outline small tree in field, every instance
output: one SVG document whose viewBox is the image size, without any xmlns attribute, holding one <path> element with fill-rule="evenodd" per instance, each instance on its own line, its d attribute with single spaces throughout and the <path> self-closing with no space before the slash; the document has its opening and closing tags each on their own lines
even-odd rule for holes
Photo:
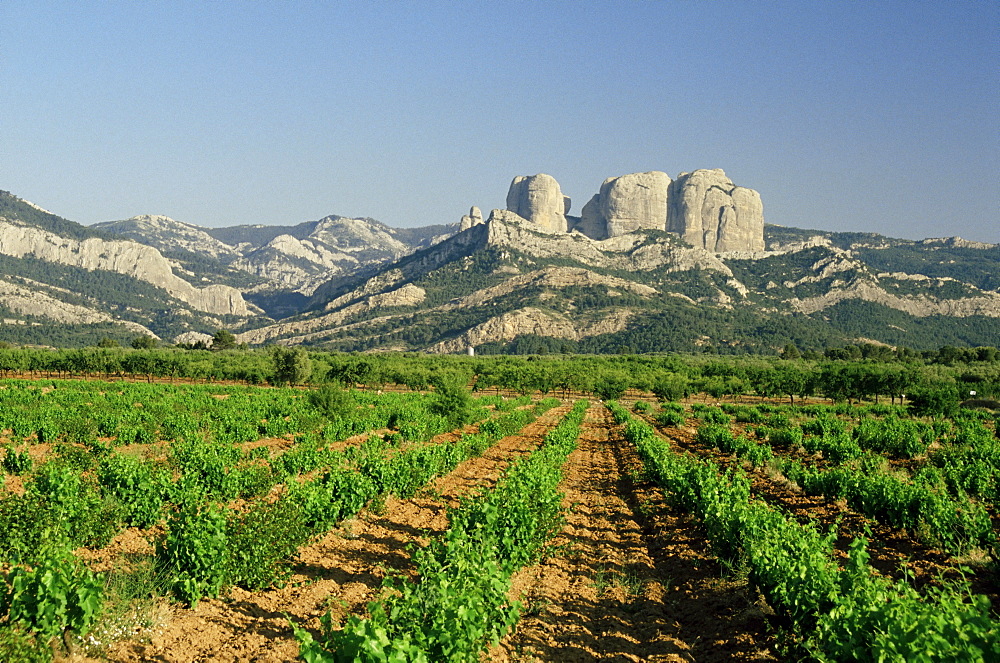
<svg viewBox="0 0 1000 663">
<path fill-rule="evenodd" d="M 157 340 L 151 336 L 143 334 L 134 338 L 131 343 L 132 347 L 136 349 L 154 349 L 157 345 Z"/>
<path fill-rule="evenodd" d="M 223 329 L 219 329 L 213 336 L 211 349 L 216 350 L 222 350 L 231 349 L 236 346 L 236 338 L 229 330 Z"/>
<path fill-rule="evenodd" d="M 460 376 L 447 373 L 435 375 L 432 381 L 436 394 L 428 407 L 431 411 L 447 418 L 452 426 L 459 427 L 471 421 L 474 407 L 472 396 Z"/>
<path fill-rule="evenodd" d="M 291 348 L 283 346 L 274 346 L 271 351 L 273 366 L 272 383 L 277 385 L 286 384 L 296 385 L 304 382 L 311 376 L 312 368 L 311 360 L 306 352 L 300 348 Z"/>
</svg>

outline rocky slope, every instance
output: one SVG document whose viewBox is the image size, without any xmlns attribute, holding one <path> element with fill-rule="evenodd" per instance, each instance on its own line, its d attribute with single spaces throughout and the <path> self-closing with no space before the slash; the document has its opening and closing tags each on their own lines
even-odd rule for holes
<svg viewBox="0 0 1000 663">
<path fill-rule="evenodd" d="M 60 325 L 118 324 L 124 334 L 146 333 L 154 336 L 196 328 L 208 329 L 226 324 L 243 324 L 259 315 L 259 311 L 245 300 L 239 290 L 230 286 L 206 281 L 198 287 L 175 273 L 173 264 L 155 248 L 118 235 L 86 228 L 57 216 L 6 192 L 0 192 L 0 304 L 8 324 L 44 326 L 47 321 Z"/>
<path fill-rule="evenodd" d="M 952 237 L 909 242 L 868 233 L 834 233 L 764 225 L 761 197 L 715 169 L 670 176 L 659 170 L 607 178 L 577 218 L 555 179 L 545 174 L 513 178 L 504 208 L 485 215 L 475 206 L 457 224 L 398 230 L 371 220 L 334 216 L 294 226 L 199 227 L 152 215 L 85 228 L 8 195 L 0 197 L 0 313 L 5 324 L 41 328 L 45 320 L 72 328 L 119 326 L 123 331 L 190 338 L 227 326 L 246 344 L 307 344 L 341 350 L 506 351 L 569 351 L 592 352 L 695 350 L 772 352 L 791 342 L 804 349 L 844 344 L 860 338 L 916 347 L 1000 344 L 1000 247 Z"/>
<path fill-rule="evenodd" d="M 869 325 L 864 337 L 893 339 L 908 334 L 899 321 L 923 330 L 948 319 L 994 320 L 1000 316 L 1000 294 L 950 277 L 934 278 L 917 273 L 881 271 L 872 267 L 851 248 L 842 248 L 821 233 L 788 240 L 779 229 L 769 250 L 720 251 L 691 246 L 676 234 L 657 229 L 642 229 L 597 240 L 579 232 L 553 231 L 510 210 L 494 210 L 484 223 L 463 223 L 465 230 L 444 242 L 356 280 L 338 279 L 317 290 L 313 312 L 242 334 L 241 341 L 319 344 L 342 349 L 422 349 L 434 352 L 460 352 L 471 346 L 491 350 L 508 348 L 525 338 L 567 341 L 576 349 L 608 350 L 618 338 L 638 339 L 639 351 L 666 349 L 668 341 L 689 350 L 702 346 L 780 348 L 783 343 L 815 336 L 816 343 L 837 344 L 852 339 L 851 324 Z M 995 321 L 979 337 L 1000 342 Z M 968 248 L 948 242 L 933 245 L 976 252 L 991 251 L 995 248 Z M 891 251 L 898 241 L 882 242 Z"/>
<path fill-rule="evenodd" d="M 410 229 L 394 229 L 371 219 L 354 219 L 335 215 L 294 226 L 239 226 L 224 228 L 203 228 L 164 217 L 147 215 L 119 221 L 96 224 L 93 228 L 115 232 L 151 246 L 179 259 L 183 253 L 219 261 L 223 265 L 256 277 L 249 291 L 289 291 L 311 296 L 317 286 L 334 276 L 366 266 L 388 262 L 438 241 L 454 233 L 456 226 L 434 226 Z"/>
</svg>

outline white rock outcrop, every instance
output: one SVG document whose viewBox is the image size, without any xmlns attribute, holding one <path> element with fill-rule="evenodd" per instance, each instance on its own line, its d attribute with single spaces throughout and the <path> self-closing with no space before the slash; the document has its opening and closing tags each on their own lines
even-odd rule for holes
<svg viewBox="0 0 1000 663">
<path fill-rule="evenodd" d="M 78 240 L 66 238 L 38 228 L 0 220 L 0 253 L 18 258 L 33 256 L 40 260 L 92 270 L 106 270 L 130 276 L 164 289 L 168 294 L 198 310 L 217 315 L 249 315 L 248 307 L 240 292 L 228 286 L 215 285 L 199 289 L 174 274 L 168 261 L 157 249 L 131 241 L 112 241 L 96 238 Z"/>
<path fill-rule="evenodd" d="M 484 223 L 483 217 L 480 208 L 472 206 L 468 215 L 463 215 L 460 222 L 460 226 L 459 230 L 462 231 L 466 230 L 474 226 Z"/>
<path fill-rule="evenodd" d="M 205 333 L 193 331 L 189 331 L 178 335 L 171 340 L 175 344 L 194 344 L 199 342 L 203 343 L 207 346 L 211 346 L 214 339 L 213 336 Z"/>
<path fill-rule="evenodd" d="M 530 221 L 541 229 L 552 233 L 564 233 L 568 231 L 568 225 L 566 217 L 571 205 L 570 199 L 563 195 L 557 181 L 547 174 L 538 174 L 531 176 L 518 176 L 513 179 L 508 192 L 506 201 L 508 210 Z"/>
<path fill-rule="evenodd" d="M 622 235 L 642 229 L 666 230 L 668 210 L 668 197 L 671 180 L 668 174 L 659 170 L 640 173 L 634 173 L 606 179 L 602 185 L 599 193 L 587 203 L 583 210 L 580 223 L 576 228 L 597 240 Z"/>
<path fill-rule="evenodd" d="M 694 246 L 715 252 L 736 251 L 763 251 L 765 247 L 763 232 L 764 225 L 762 204 L 759 194 L 751 189 L 736 186 L 720 168 L 679 174 L 669 188 L 669 207 L 666 230 L 678 233 Z"/>
</svg>

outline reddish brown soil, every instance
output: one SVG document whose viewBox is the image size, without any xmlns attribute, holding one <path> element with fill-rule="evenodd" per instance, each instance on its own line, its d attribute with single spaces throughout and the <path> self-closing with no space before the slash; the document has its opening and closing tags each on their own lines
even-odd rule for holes
<svg viewBox="0 0 1000 663">
<path fill-rule="evenodd" d="M 659 490 L 641 478 L 639 459 L 601 404 L 589 409 L 578 448 L 567 461 L 562 485 L 568 510 L 566 523 L 547 559 L 515 575 L 513 595 L 526 605 L 519 625 L 482 660 L 514 663 L 521 661 L 776 661 L 776 619 L 759 595 L 717 561 L 697 521 L 668 507 Z M 387 571 L 413 572 L 408 546 L 421 543 L 447 526 L 446 510 L 479 486 L 492 486 L 509 463 L 534 449 L 568 409 L 568 404 L 545 415 L 521 433 L 501 441 L 480 458 L 469 460 L 410 500 L 391 499 L 301 549 L 292 580 L 285 587 L 256 592 L 233 589 L 220 599 L 203 600 L 194 610 L 161 601 L 142 616 L 154 626 L 125 629 L 131 636 L 105 650 L 91 650 L 92 659 L 78 653 L 69 661 L 190 661 L 294 661 L 299 650 L 285 615 L 315 632 L 319 616 L 330 610 L 335 618 L 365 614 L 367 603 L 377 597 Z M 742 467 L 752 479 L 754 494 L 799 519 L 839 528 L 838 553 L 843 556 L 851 537 L 870 530 L 872 563 L 882 574 L 897 575 L 903 562 L 920 582 L 933 582 L 940 575 L 954 574 L 956 560 L 919 542 L 914 534 L 882 526 L 834 501 L 807 496 L 783 478 L 696 443 L 691 420 L 685 428 L 657 428 L 676 449 L 714 460 L 723 467 Z M 152 558 L 151 534 L 129 529 L 102 551 L 83 554 L 91 567 L 104 570 Z M 977 570 L 973 590 L 990 595 L 997 606 L 996 577 Z M 291 440 L 280 438 L 259 442 L 279 453 L 291 445 Z"/>
<path fill-rule="evenodd" d="M 838 537 L 835 544 L 836 553 L 842 560 L 846 558 L 849 545 L 856 537 L 865 536 L 869 541 L 870 565 L 883 575 L 900 578 L 905 568 L 918 586 L 945 578 L 956 579 L 966 573 L 959 569 L 959 561 L 968 565 L 971 560 L 957 560 L 945 552 L 921 542 L 916 533 L 882 524 L 851 509 L 843 502 L 820 496 L 805 495 L 799 488 L 779 475 L 773 476 L 764 469 L 755 468 L 731 455 L 698 443 L 695 438 L 697 420 L 690 420 L 685 428 L 654 427 L 676 448 L 713 461 L 723 468 L 737 467 L 746 471 L 752 481 L 752 491 L 755 496 L 781 509 L 801 522 L 815 522 L 822 532 L 836 526 Z M 994 604 L 1000 606 L 996 573 L 982 566 L 985 556 L 976 563 L 975 573 L 967 578 L 972 581 L 973 591 L 990 597 Z M 792 451 L 775 449 L 778 454 L 795 455 Z"/>
<path fill-rule="evenodd" d="M 694 524 L 669 512 L 653 486 L 633 480 L 641 466 L 633 448 L 621 438 L 602 405 L 590 408 L 577 450 L 567 459 L 562 487 L 569 513 L 552 558 L 515 576 L 515 590 L 527 607 L 518 628 L 487 656 L 490 661 L 694 661 L 775 660 L 764 614 L 754 603 L 744 583 L 724 579 Z"/>
<path fill-rule="evenodd" d="M 411 562 L 407 547 L 447 527 L 446 507 L 457 504 L 458 497 L 481 486 L 491 486 L 513 460 L 537 447 L 546 432 L 561 419 L 569 405 L 552 410 L 514 436 L 502 440 L 480 457 L 463 462 L 451 473 L 433 482 L 423 493 L 412 499 L 388 498 L 379 511 L 366 511 L 301 550 L 294 575 L 285 587 L 256 592 L 234 589 L 220 599 L 204 599 L 192 610 L 172 603 L 164 612 L 161 623 L 134 638 L 114 644 L 103 658 L 73 657 L 79 661 L 152 661 L 193 663 L 197 661 L 244 661 L 273 662 L 297 660 L 298 646 L 285 615 L 308 628 L 318 629 L 318 617 L 330 609 L 335 617 L 364 613 L 368 602 L 376 598 L 387 570 L 411 571 Z"/>
</svg>

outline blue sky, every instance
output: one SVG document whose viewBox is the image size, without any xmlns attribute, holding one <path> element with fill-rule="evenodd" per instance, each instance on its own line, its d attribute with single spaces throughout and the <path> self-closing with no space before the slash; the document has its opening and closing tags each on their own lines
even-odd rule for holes
<svg viewBox="0 0 1000 663">
<path fill-rule="evenodd" d="M 296 2 L 61 2 L 4 0 L 0 8 L 0 187 L 83 224 L 153 212 L 198 225 L 292 224 L 332 214 L 373 217 L 396 227 L 455 222 L 472 205 L 501 208 L 512 176 L 545 172 L 555 176 L 578 211 L 608 176 L 655 169 L 675 174 L 700 168 L 723 168 L 736 183 L 761 191 L 767 222 L 808 228 L 867 231 L 912 238 L 952 235 L 1000 243 L 1000 1 L 931 2 Z"/>
</svg>

